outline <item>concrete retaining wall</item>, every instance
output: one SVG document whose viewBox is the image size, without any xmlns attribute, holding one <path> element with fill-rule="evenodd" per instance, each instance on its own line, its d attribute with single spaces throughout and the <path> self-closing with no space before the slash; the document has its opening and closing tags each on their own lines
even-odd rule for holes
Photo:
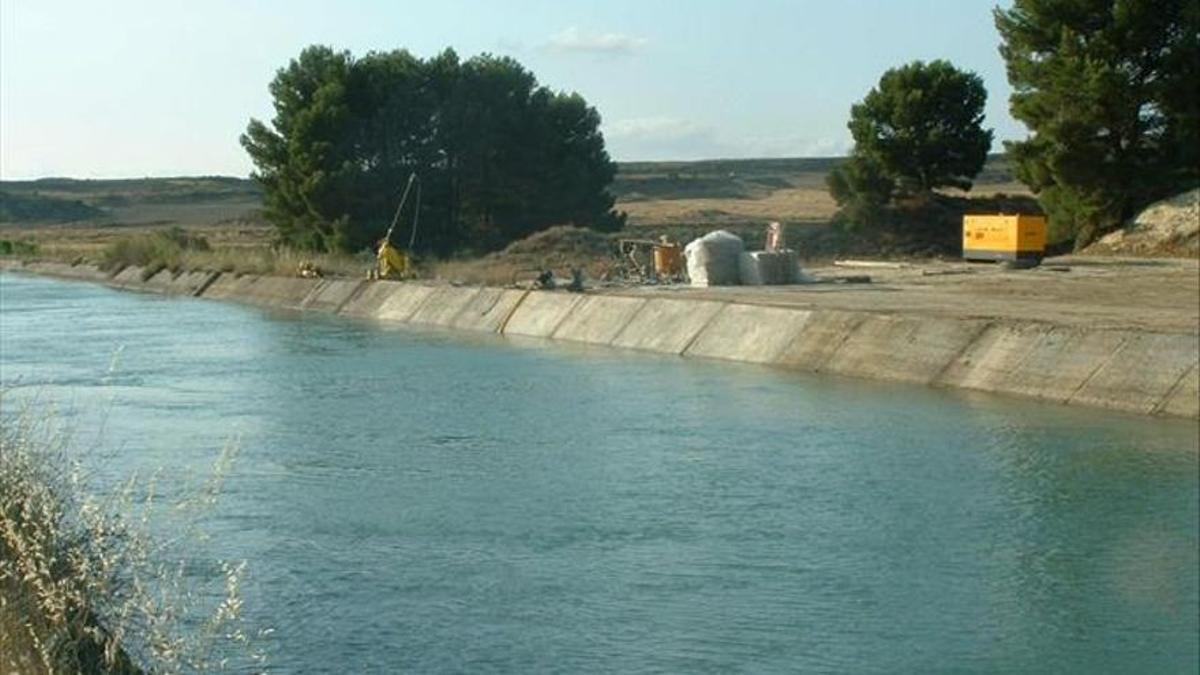
<svg viewBox="0 0 1200 675">
<path fill-rule="evenodd" d="M 219 273 L 203 271 L 184 272 L 177 274 L 164 269 L 144 282 L 147 289 L 166 294 L 195 296 L 206 289 L 208 285 L 216 279 Z"/>
<path fill-rule="evenodd" d="M 686 351 L 685 355 L 758 363 L 776 363 L 784 351 L 800 334 L 811 315 L 810 311 L 746 305 L 730 304 L 722 308 L 712 321 L 707 324 Z"/>
<path fill-rule="evenodd" d="M 382 321 L 399 322 L 407 322 L 435 290 L 431 287 L 405 284 L 401 284 L 394 287 L 371 317 Z"/>
<path fill-rule="evenodd" d="M 297 310 L 302 308 L 304 301 L 322 281 L 315 279 L 262 276 L 257 278 L 247 287 L 248 295 L 245 300 L 254 304 L 267 307 L 274 307 Z"/>
<path fill-rule="evenodd" d="M 1178 384 L 1184 383 L 1187 375 L 1195 372 L 1200 343 L 1195 335 L 1127 334 L 1121 346 L 1089 378 L 1071 397 L 1068 402 L 1092 406 L 1119 409 L 1142 413 L 1152 413 L 1167 405 Z"/>
<path fill-rule="evenodd" d="M 466 330 L 495 333 L 501 333 L 504 326 L 518 305 L 522 302 L 528 291 L 511 289 L 481 288 L 468 304 L 455 316 L 449 325 L 454 328 Z"/>
<path fill-rule="evenodd" d="M 383 306 L 397 289 L 402 288 L 404 284 L 392 281 L 375 281 L 364 285 L 352 297 L 348 298 L 338 311 L 342 315 L 358 318 L 373 318 L 377 316 Z"/>
<path fill-rule="evenodd" d="M 35 262 L 20 267 L 7 263 L 3 266 L 63 278 L 99 281 L 119 288 L 244 301 L 264 306 L 319 311 L 382 321 L 435 325 L 467 330 L 558 339 L 688 356 L 760 363 L 814 372 L 969 389 L 1140 413 L 1200 418 L 1200 339 L 1197 335 L 1124 330 L 1087 330 L 1059 325 L 775 307 L 675 298 L 439 286 L 383 281 L 332 280 L 247 276 L 199 272 L 176 275 L 163 271 L 144 280 L 141 268 L 129 267 L 110 277 L 90 266 Z"/>
<path fill-rule="evenodd" d="M 967 348 L 959 359 L 949 366 L 938 384 L 1020 395 L 1066 403 L 1100 367 L 1104 366 L 1123 343 L 1125 336 L 1111 331 L 1082 331 L 1068 327 L 1022 324 L 1002 324 L 991 327 Z"/>
<path fill-rule="evenodd" d="M 109 279 L 107 283 L 112 286 L 126 290 L 143 291 L 153 290 L 147 286 L 144 279 L 144 268 L 137 266 L 127 266 L 119 271 Z"/>
<path fill-rule="evenodd" d="M 584 297 L 563 320 L 553 334 L 553 338 L 595 344 L 610 344 L 647 302 L 645 299 L 613 296 L 597 296 Z"/>
<path fill-rule="evenodd" d="M 446 327 L 451 325 L 456 316 L 468 306 L 481 291 L 477 288 L 464 288 L 448 286 L 435 288 L 410 317 L 409 321 L 413 323 L 441 326 Z"/>
<path fill-rule="evenodd" d="M 612 346 L 671 354 L 682 354 L 725 305 L 718 302 L 653 298 L 648 300 L 611 342 Z"/>
<path fill-rule="evenodd" d="M 822 369 L 828 372 L 850 376 L 925 384 L 933 383 L 986 328 L 986 322 L 966 320 L 950 320 L 877 315 L 868 315 L 856 324 Z"/>
<path fill-rule="evenodd" d="M 210 284 L 203 294 L 203 297 L 220 300 L 237 300 L 247 296 L 246 289 L 256 280 L 256 276 L 239 276 L 231 274 L 222 274 Z"/>
<path fill-rule="evenodd" d="M 541 291 L 530 291 L 515 309 L 501 330 L 506 334 L 550 338 L 575 307 L 583 299 L 579 294 L 560 293 Z"/>
<path fill-rule="evenodd" d="M 315 311 L 336 313 L 367 284 L 366 280 L 352 280 L 332 279 L 320 281 L 316 286 L 301 303 L 301 309 Z"/>
<path fill-rule="evenodd" d="M 91 265 L 72 265 L 65 263 L 42 261 L 30 262 L 21 266 L 18 261 L 6 261 L 2 268 L 6 269 L 23 270 L 37 274 L 64 279 L 89 281 L 102 283 L 108 281 L 108 274 Z"/>
<path fill-rule="evenodd" d="M 1189 371 L 1181 377 L 1180 381 L 1155 412 L 1176 416 L 1196 418 L 1200 418 L 1200 368 L 1194 363 Z"/>
</svg>

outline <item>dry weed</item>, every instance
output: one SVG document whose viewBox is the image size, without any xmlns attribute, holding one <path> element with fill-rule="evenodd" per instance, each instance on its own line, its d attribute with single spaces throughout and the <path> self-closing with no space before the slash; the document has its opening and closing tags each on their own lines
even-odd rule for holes
<svg viewBox="0 0 1200 675">
<path fill-rule="evenodd" d="M 170 673 L 224 669 L 235 655 L 240 666 L 261 669 L 265 658 L 243 626 L 239 589 L 245 565 L 224 563 L 221 598 L 212 608 L 213 590 L 194 586 L 187 562 L 164 563 L 192 538 L 198 514 L 214 501 L 236 449 L 232 443 L 223 450 L 206 485 L 178 508 L 189 514 L 177 541 L 156 541 L 147 533 L 156 508 L 154 480 L 143 484 L 133 477 L 110 497 L 98 498 L 88 490 L 82 465 L 68 453 L 66 433 L 54 422 L 55 416 L 27 407 L 14 414 L 0 407 L 0 669 L 10 672 Z M 200 616 L 207 616 L 201 632 L 186 628 Z"/>
</svg>

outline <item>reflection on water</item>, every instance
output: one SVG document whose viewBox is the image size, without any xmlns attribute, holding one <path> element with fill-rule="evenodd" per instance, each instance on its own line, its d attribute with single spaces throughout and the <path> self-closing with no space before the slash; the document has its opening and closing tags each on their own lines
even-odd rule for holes
<svg viewBox="0 0 1200 675">
<path fill-rule="evenodd" d="M 214 557 L 248 559 L 253 576 L 246 603 L 254 621 L 277 628 L 276 666 L 286 670 L 579 670 L 1095 671 L 1195 672 L 1199 657 L 1197 424 L 604 350 L 417 331 L 260 311 L 203 301 L 166 299 L 9 275 L 0 277 L 0 378 L 16 395 L 58 400 L 72 418 L 82 443 L 102 445 L 112 459 L 97 470 L 110 482 L 135 470 L 163 468 L 165 486 L 192 479 L 233 434 L 243 449 L 212 520 Z"/>
</svg>

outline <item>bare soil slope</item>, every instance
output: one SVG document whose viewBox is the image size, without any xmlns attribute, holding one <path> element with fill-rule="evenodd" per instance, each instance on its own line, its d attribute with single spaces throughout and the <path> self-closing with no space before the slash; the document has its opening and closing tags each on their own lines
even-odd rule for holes
<svg viewBox="0 0 1200 675">
<path fill-rule="evenodd" d="M 1124 228 L 1106 235 L 1086 250 L 1090 253 L 1099 254 L 1200 257 L 1200 187 L 1158 202 L 1145 209 Z"/>
</svg>

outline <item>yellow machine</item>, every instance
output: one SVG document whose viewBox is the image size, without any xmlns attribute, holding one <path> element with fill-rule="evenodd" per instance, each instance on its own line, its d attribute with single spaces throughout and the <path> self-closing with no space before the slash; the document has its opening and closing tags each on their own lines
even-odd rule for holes
<svg viewBox="0 0 1200 675">
<path fill-rule="evenodd" d="M 377 279 L 405 279 L 408 275 L 408 252 L 395 248 L 386 239 L 381 242 L 377 255 Z"/>
<path fill-rule="evenodd" d="M 378 243 L 376 267 L 370 271 L 369 277 L 375 279 L 404 279 L 410 277 L 410 255 L 416 240 L 418 221 L 420 211 L 421 187 L 417 174 L 413 172 L 409 177 L 392 222 L 385 235 Z M 391 239 L 409 195 L 415 184 L 416 188 L 416 202 L 413 212 L 413 222 L 407 250 L 396 248 L 392 243 Z"/>
<path fill-rule="evenodd" d="M 968 260 L 1009 261 L 1038 264 L 1044 256 L 1047 236 L 1046 220 L 1043 216 L 1029 215 L 966 215 L 963 219 L 963 257 Z"/>
</svg>

